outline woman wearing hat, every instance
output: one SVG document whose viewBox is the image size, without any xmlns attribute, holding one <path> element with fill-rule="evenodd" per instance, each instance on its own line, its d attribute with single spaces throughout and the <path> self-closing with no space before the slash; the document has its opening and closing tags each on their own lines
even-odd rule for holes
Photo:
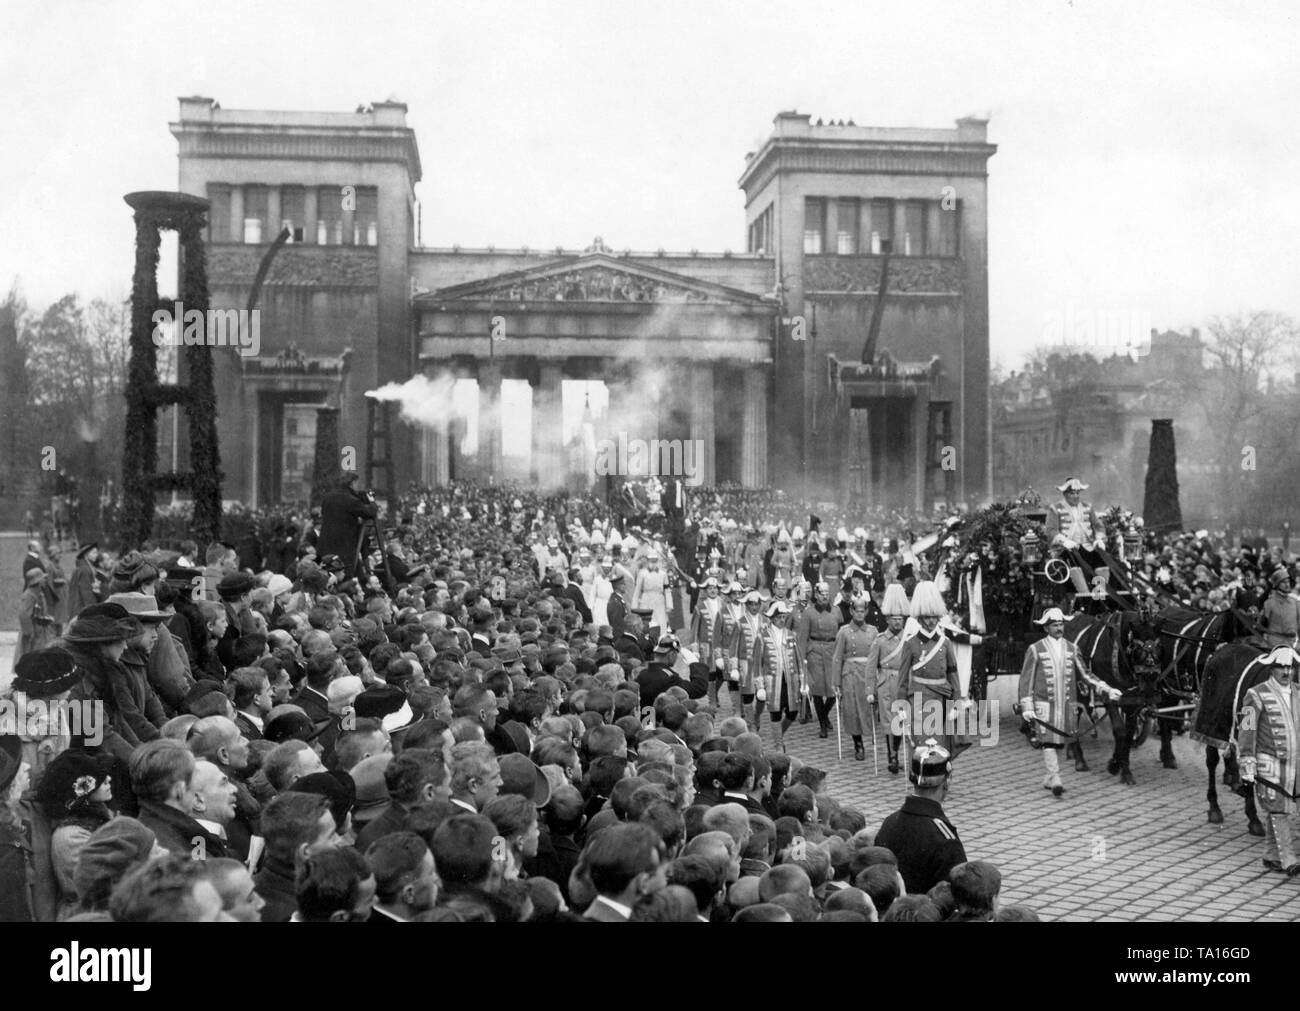
<svg viewBox="0 0 1300 1011">
<path fill-rule="evenodd" d="M 37 788 L 36 799 L 52 830 L 50 846 L 54 877 L 58 890 L 58 919 L 63 920 L 73 913 L 77 904 L 74 875 L 78 855 L 92 833 L 115 815 L 108 805 L 112 798 L 112 757 L 78 750 L 62 752 L 48 767 Z"/>
<path fill-rule="evenodd" d="M 99 549 L 96 542 L 88 542 L 80 547 L 76 554 L 75 566 L 68 583 L 67 594 L 68 613 L 70 617 L 79 614 L 81 610 L 99 601 L 99 574 L 94 564 L 99 560 Z"/>
<path fill-rule="evenodd" d="M 1295 646 L 1300 628 L 1300 601 L 1291 595 L 1292 582 L 1286 566 L 1278 566 L 1269 575 L 1271 590 L 1262 607 L 1258 627 L 1269 647 L 1286 646 Z"/>
<path fill-rule="evenodd" d="M 15 647 L 15 659 L 26 653 L 43 649 L 55 639 L 54 618 L 48 613 L 45 589 L 46 571 L 40 568 L 30 568 L 24 574 L 25 588 L 19 599 L 18 611 L 20 634 Z"/>
<path fill-rule="evenodd" d="M 67 716 L 66 701 L 84 676 L 72 654 L 66 648 L 50 647 L 24 656 L 14 666 L 14 679 L 4 696 L 12 702 L 18 722 L 19 738 L 22 743 L 23 759 L 31 767 L 33 780 L 39 783 L 44 771 L 59 754 L 71 746 L 71 726 Z"/>
<path fill-rule="evenodd" d="M 637 573 L 632 599 L 632 608 L 650 608 L 654 612 L 649 625 L 665 630 L 669 628 L 666 597 L 666 583 L 665 574 L 660 568 L 660 558 L 659 551 L 652 547 L 646 552 L 644 565 Z"/>
<path fill-rule="evenodd" d="M 31 851 L 21 810 L 22 798 L 30 782 L 30 767 L 22 758 L 19 738 L 4 734 L 0 739 L 0 922 L 30 922 L 32 918 L 32 894 Z"/>
<path fill-rule="evenodd" d="M 103 603 L 84 610 L 72 623 L 64 638 L 66 646 L 85 675 L 74 689 L 72 697 L 78 701 L 103 703 L 105 720 L 101 748 L 127 763 L 136 747 L 159 736 L 159 728 L 166 718 L 146 682 L 138 682 L 120 662 L 129 641 L 141 635 L 143 625 L 118 604 Z"/>
</svg>

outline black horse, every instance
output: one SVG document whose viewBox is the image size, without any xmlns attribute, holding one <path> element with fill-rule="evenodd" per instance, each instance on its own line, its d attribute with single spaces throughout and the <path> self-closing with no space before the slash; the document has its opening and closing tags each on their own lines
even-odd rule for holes
<svg viewBox="0 0 1300 1011">
<path fill-rule="evenodd" d="M 1220 646 L 1208 660 L 1200 685 L 1200 696 L 1190 735 L 1192 739 L 1205 745 L 1208 776 L 1207 799 L 1209 803 L 1208 823 L 1219 824 L 1224 820 L 1218 801 L 1215 778 L 1220 752 L 1224 752 L 1224 785 L 1239 792 L 1244 798 L 1249 831 L 1254 836 L 1265 836 L 1265 831 L 1258 817 L 1253 789 L 1242 788 L 1235 751 L 1237 713 L 1241 712 L 1245 692 L 1268 678 L 1270 670 L 1260 661 L 1265 654 L 1263 644 L 1246 641 Z"/>
<path fill-rule="evenodd" d="M 1138 734 L 1142 714 L 1158 702 L 1160 695 L 1157 685 L 1158 665 L 1158 629 L 1142 613 L 1135 611 L 1117 611 L 1101 616 L 1075 615 L 1066 620 L 1065 635 L 1075 645 L 1091 673 L 1106 684 L 1124 693 L 1118 702 L 1105 702 L 1104 707 L 1111 724 L 1115 748 L 1106 768 L 1111 775 L 1118 774 L 1123 785 L 1134 785 L 1135 781 L 1130 769 L 1130 753 Z M 1076 771 L 1087 771 L 1081 741 L 1069 745 L 1068 753 L 1074 757 Z"/>
<path fill-rule="evenodd" d="M 1253 625 L 1249 616 L 1234 610 L 1209 613 L 1181 607 L 1167 607 L 1157 613 L 1154 620 L 1160 635 L 1158 690 L 1160 695 L 1156 724 L 1161 741 L 1160 758 L 1165 768 L 1177 769 L 1177 762 L 1172 749 L 1172 737 L 1195 707 L 1207 666 L 1215 652 L 1222 645 L 1243 639 L 1253 634 Z"/>
</svg>

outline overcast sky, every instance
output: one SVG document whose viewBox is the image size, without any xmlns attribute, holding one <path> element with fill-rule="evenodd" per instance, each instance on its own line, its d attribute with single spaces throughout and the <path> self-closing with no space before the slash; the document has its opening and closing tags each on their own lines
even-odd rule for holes
<svg viewBox="0 0 1300 1011">
<path fill-rule="evenodd" d="M 1296 239 L 1300 232 L 1299 158 L 1300 34 L 1292 3 L 1021 2 L 897 3 L 745 0 L 381 2 L 164 3 L 9 0 L 0 45 L 0 82 L 11 103 L 0 128 L 0 286 L 16 276 L 36 309 L 65 293 L 123 297 L 129 292 L 133 234 L 123 192 L 177 186 L 176 142 L 168 130 L 180 95 L 207 94 L 226 107 L 352 111 L 358 104 L 396 96 L 409 104 L 426 174 L 420 188 L 426 245 L 582 247 L 598 234 L 615 249 L 744 250 L 740 172 L 782 108 L 865 125 L 945 127 L 968 113 L 990 114 L 990 273 L 992 357 L 1009 365 L 1059 330 L 1107 313 L 1163 329 L 1202 324 L 1210 314 L 1267 308 L 1300 315 Z"/>
</svg>

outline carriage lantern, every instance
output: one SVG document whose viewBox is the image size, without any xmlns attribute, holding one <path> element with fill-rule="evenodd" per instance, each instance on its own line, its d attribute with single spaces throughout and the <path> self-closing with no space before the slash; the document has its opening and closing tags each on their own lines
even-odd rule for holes
<svg viewBox="0 0 1300 1011">
<path fill-rule="evenodd" d="M 1135 529 L 1131 528 L 1123 534 L 1123 541 L 1124 557 L 1127 562 L 1133 563 L 1139 561 L 1142 557 L 1142 541 L 1141 536 Z"/>
<path fill-rule="evenodd" d="M 1038 564 L 1041 560 L 1041 540 L 1031 528 L 1019 539 L 1023 562 L 1031 567 Z"/>
</svg>

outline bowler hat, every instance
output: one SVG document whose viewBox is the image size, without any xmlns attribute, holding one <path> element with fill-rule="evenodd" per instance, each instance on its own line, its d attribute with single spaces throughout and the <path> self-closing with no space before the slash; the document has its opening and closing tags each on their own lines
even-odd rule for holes
<svg viewBox="0 0 1300 1011">
<path fill-rule="evenodd" d="M 498 762 L 502 779 L 500 793 L 506 795 L 519 795 L 531 800 L 540 809 L 550 801 L 551 791 L 549 782 L 540 768 L 524 752 L 502 756 Z M 503 726 L 509 727 L 508 723 Z"/>
</svg>

